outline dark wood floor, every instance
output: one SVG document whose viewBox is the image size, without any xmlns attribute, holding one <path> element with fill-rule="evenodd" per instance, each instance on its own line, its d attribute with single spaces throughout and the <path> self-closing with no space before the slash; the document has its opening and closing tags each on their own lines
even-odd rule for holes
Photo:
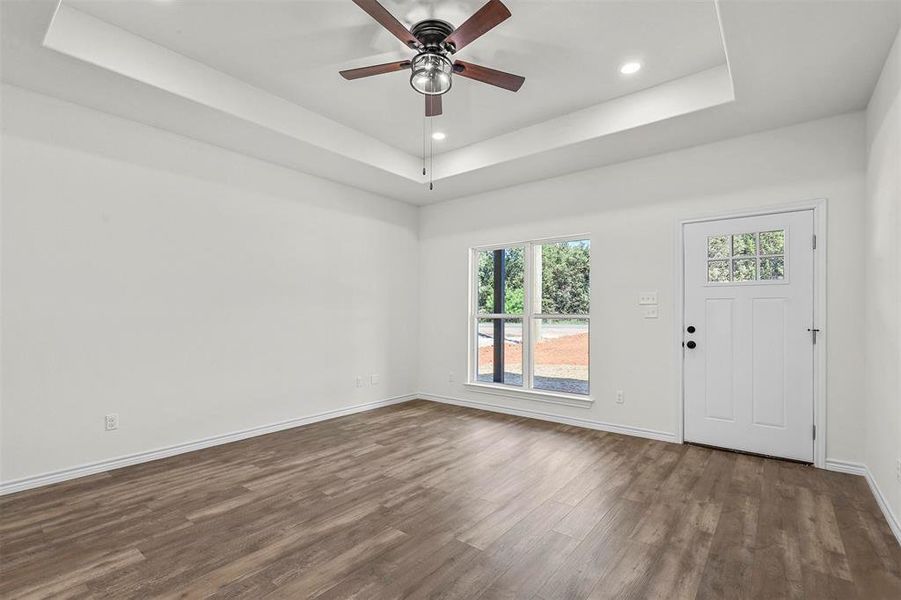
<svg viewBox="0 0 901 600">
<path fill-rule="evenodd" d="M 291 430 L 0 498 L 2 555 L 0 598 L 149 598 L 153 597 L 554 599 L 645 598 L 762 598 L 853 599 L 901 598 L 901 552 L 862 478 L 778 461 L 664 443 L 418 401 Z"/>
</svg>

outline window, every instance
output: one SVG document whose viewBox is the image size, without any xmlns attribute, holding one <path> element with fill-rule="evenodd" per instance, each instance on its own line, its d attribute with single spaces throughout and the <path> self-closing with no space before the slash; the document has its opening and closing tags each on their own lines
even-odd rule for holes
<svg viewBox="0 0 901 600">
<path fill-rule="evenodd" d="M 785 230 L 768 231 L 712 236 L 707 238 L 707 283 L 737 283 L 759 281 L 774 281 L 783 280 L 785 276 Z"/>
<path fill-rule="evenodd" d="M 470 383 L 501 386 L 555 394 L 589 395 L 590 242 L 586 239 L 563 239 L 561 240 L 527 242 L 499 247 L 472 250 L 473 292 L 470 326 L 473 350 Z"/>
</svg>

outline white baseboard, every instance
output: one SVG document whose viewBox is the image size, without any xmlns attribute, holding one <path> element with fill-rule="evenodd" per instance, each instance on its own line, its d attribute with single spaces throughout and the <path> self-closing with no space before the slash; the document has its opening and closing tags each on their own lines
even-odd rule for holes
<svg viewBox="0 0 901 600">
<path fill-rule="evenodd" d="M 547 421 L 597 430 L 628 435 L 672 443 L 678 443 L 676 434 L 644 428 L 610 423 L 595 420 L 576 417 L 568 417 L 531 409 L 515 408 L 484 402 L 427 393 L 421 393 L 418 397 L 422 399 L 442 403 L 473 408 L 512 415 L 532 418 Z"/>
<path fill-rule="evenodd" d="M 176 455 L 309 424 L 409 401 L 419 397 L 415 393 L 377 401 L 365 403 L 319 413 L 205 438 L 185 443 L 81 465 L 61 470 L 4 482 L 0 482 L 0 495 L 4 495 L 133 465 L 160 459 Z"/>
<path fill-rule="evenodd" d="M 825 462 L 825 469 L 832 471 L 862 476 L 866 476 L 867 466 L 861 463 L 846 461 L 831 459 L 827 458 Z"/>
<path fill-rule="evenodd" d="M 893 512 L 891 507 L 883 494 L 870 470 L 867 467 L 865 476 L 870 489 L 876 500 L 900 546 L 901 544 L 901 522 Z"/>
<path fill-rule="evenodd" d="M 865 464 L 861 463 L 827 459 L 826 464 L 826 469 L 865 477 L 871 492 L 898 542 L 901 546 L 901 521 L 893 512 L 889 504 L 870 470 Z"/>
</svg>

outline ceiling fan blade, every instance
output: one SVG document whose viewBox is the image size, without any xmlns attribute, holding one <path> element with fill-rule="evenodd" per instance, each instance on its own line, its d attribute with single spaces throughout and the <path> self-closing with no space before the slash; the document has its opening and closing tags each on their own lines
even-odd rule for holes
<svg viewBox="0 0 901 600">
<path fill-rule="evenodd" d="M 369 66 L 341 71 L 339 72 L 341 76 L 348 80 L 352 80 L 365 77 L 399 71 L 410 68 L 412 62 L 408 61 L 395 62 Z"/>
<path fill-rule="evenodd" d="M 490 0 L 488 2 L 455 30 L 444 41 L 454 46 L 454 52 L 458 51 L 496 26 L 511 16 L 509 9 L 499 0 Z"/>
<path fill-rule="evenodd" d="M 474 64 L 461 61 L 455 61 L 454 66 L 454 74 L 499 87 L 515 92 L 519 90 L 525 81 L 524 77 Z"/>
<path fill-rule="evenodd" d="M 442 99 L 441 95 L 425 95 L 425 117 L 434 117 L 442 114 Z"/>
<path fill-rule="evenodd" d="M 418 46 L 419 42 L 407 28 L 402 24 L 386 9 L 377 0 L 353 0 L 354 3 L 367 13 L 375 20 L 407 46 L 412 47 Z"/>
</svg>

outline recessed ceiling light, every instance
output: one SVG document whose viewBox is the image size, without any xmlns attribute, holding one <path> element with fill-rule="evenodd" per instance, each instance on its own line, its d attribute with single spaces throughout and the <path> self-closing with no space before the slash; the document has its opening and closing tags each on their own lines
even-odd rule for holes
<svg viewBox="0 0 901 600">
<path fill-rule="evenodd" d="M 641 69 L 642 65 L 638 62 L 628 62 L 623 64 L 620 68 L 620 72 L 627 75 L 636 73 Z"/>
<path fill-rule="evenodd" d="M 436 140 L 437 141 L 441 141 L 445 139 L 446 138 L 446 134 L 442 132 L 434 132 L 432 135 L 432 139 Z"/>
</svg>

